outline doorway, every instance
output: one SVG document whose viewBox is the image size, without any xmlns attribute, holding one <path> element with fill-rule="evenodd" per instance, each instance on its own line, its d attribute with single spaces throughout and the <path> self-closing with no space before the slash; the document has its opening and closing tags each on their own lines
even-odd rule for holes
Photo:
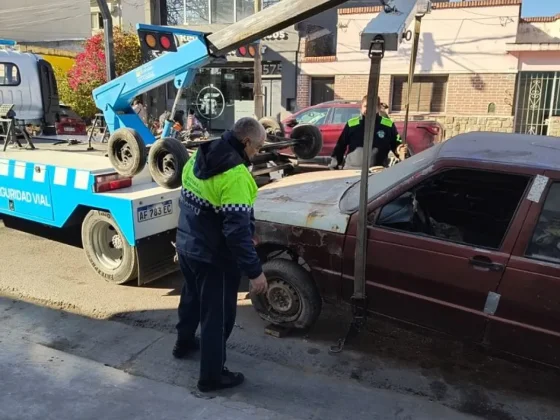
<svg viewBox="0 0 560 420">
<path fill-rule="evenodd" d="M 311 81 L 311 105 L 314 105 L 334 100 L 334 85 L 335 81 L 333 77 L 313 77 Z"/>
</svg>

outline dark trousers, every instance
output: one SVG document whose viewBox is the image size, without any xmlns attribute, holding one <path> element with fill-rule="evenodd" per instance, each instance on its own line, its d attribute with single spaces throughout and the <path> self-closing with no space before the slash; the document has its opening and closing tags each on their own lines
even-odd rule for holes
<svg viewBox="0 0 560 420">
<path fill-rule="evenodd" d="M 193 339 L 199 323 L 201 327 L 200 345 L 201 349 L 200 380 L 207 381 L 219 380 L 226 360 L 226 342 L 232 332 L 236 318 L 237 296 L 241 278 L 241 274 L 237 266 L 223 266 L 201 262 L 179 253 L 180 268 L 185 279 L 182 289 L 178 313 L 179 321 L 177 325 L 178 340 L 189 340 Z"/>
</svg>

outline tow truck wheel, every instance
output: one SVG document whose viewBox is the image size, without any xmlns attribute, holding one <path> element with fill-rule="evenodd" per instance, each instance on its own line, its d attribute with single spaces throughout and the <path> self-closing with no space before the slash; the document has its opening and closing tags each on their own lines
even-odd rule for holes
<svg viewBox="0 0 560 420">
<path fill-rule="evenodd" d="M 159 140 L 151 147 L 148 158 L 149 169 L 152 176 L 158 185 L 171 189 L 177 188 L 181 186 L 183 168 L 189 158 L 189 153 L 185 146 L 178 140 L 170 137 Z"/>
<path fill-rule="evenodd" d="M 84 219 L 82 225 L 82 243 L 87 259 L 96 272 L 109 282 L 116 284 L 123 284 L 135 279 L 138 277 L 138 259 L 134 247 L 130 246 L 110 213 L 96 210 L 91 210 Z"/>
<path fill-rule="evenodd" d="M 273 119 L 271 118 L 264 117 L 259 120 L 259 121 L 263 127 L 264 127 L 267 134 L 268 135 L 279 136 L 283 136 L 283 132 L 279 123 Z"/>
<path fill-rule="evenodd" d="M 111 163 L 120 175 L 131 177 L 141 172 L 144 168 L 146 164 L 147 152 L 145 144 L 140 135 L 134 130 L 127 128 L 119 128 L 109 136 L 108 147 L 108 156 Z"/>
<path fill-rule="evenodd" d="M 261 318 L 267 322 L 284 327 L 302 329 L 311 327 L 316 321 L 322 309 L 322 300 L 319 292 L 310 274 L 302 266 L 291 260 L 279 258 L 266 262 L 263 266 L 263 270 L 268 281 L 268 289 L 265 295 L 259 295 L 251 294 L 251 299 L 254 307 Z"/>
<path fill-rule="evenodd" d="M 293 139 L 298 139 L 302 141 L 297 144 L 292 146 L 291 148 L 294 154 L 301 160 L 309 160 L 315 158 L 321 151 L 323 147 L 323 141 L 321 132 L 317 127 L 310 124 L 304 124 L 300 125 L 297 125 L 293 130 L 290 137 Z"/>
</svg>

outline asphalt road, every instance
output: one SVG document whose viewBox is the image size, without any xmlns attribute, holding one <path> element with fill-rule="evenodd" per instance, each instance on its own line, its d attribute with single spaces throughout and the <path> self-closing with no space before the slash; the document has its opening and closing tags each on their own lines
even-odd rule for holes
<svg viewBox="0 0 560 420">
<path fill-rule="evenodd" d="M 343 412 L 352 412 L 357 403 L 356 392 L 362 396 L 361 414 L 348 417 L 356 420 L 370 418 L 364 401 L 374 401 L 378 391 L 390 391 L 390 395 L 405 398 L 418 398 L 426 403 L 454 409 L 443 418 L 455 419 L 467 414 L 495 420 L 528 419 L 560 419 L 560 373 L 551 369 L 526 363 L 517 363 L 490 355 L 470 346 L 426 332 L 406 329 L 384 320 L 370 318 L 366 329 L 358 339 L 340 355 L 332 356 L 327 349 L 343 334 L 349 316 L 345 309 L 328 305 L 316 326 L 306 335 L 293 335 L 279 339 L 264 335 L 264 325 L 256 315 L 246 297 L 246 290 L 241 290 L 238 296 L 239 307 L 237 324 L 229 344 L 230 350 L 249 366 L 266 364 L 277 373 L 277 383 L 301 382 L 299 408 L 306 407 L 302 416 L 289 410 L 295 407 L 293 391 L 286 394 L 286 405 L 278 404 L 273 408 L 282 414 L 303 418 L 329 420 L 340 419 Z M 53 308 L 58 313 L 73 313 L 166 334 L 173 333 L 181 279 L 177 274 L 146 287 L 114 286 L 97 277 L 89 266 L 76 238 L 79 232 L 66 232 L 57 238 L 56 231 L 19 223 L 16 229 L 6 228 L 0 221 L 0 295 L 10 297 L 16 302 L 29 302 L 35 307 Z M 331 393 L 335 388 L 348 398 L 338 398 L 337 409 L 322 413 L 319 417 L 313 415 L 313 408 L 319 410 L 325 397 L 312 392 L 313 388 L 328 385 Z M 158 357 L 170 351 L 171 338 L 157 346 Z M 150 377 L 158 370 L 140 371 L 138 375 Z M 173 383 L 170 377 L 164 375 L 153 379 Z M 404 417 L 393 418 L 422 418 L 416 416 Z"/>
</svg>

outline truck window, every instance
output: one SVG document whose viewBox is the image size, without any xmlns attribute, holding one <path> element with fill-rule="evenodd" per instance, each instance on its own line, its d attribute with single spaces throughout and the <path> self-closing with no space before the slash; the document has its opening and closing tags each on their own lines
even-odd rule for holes
<svg viewBox="0 0 560 420">
<path fill-rule="evenodd" d="M 428 179 L 383 207 L 375 225 L 422 235 L 431 236 L 439 239 L 491 249 L 499 249 L 529 182 L 529 178 L 525 176 L 473 170 L 453 169 L 434 176 Z"/>
<path fill-rule="evenodd" d="M 19 69 L 15 64 L 11 63 L 0 63 L 0 86 L 17 86 L 21 83 Z"/>
<path fill-rule="evenodd" d="M 526 251 L 527 257 L 554 263 L 560 263 L 560 182 L 555 182 L 551 187 L 548 193 L 541 213 L 531 240 Z"/>
</svg>

